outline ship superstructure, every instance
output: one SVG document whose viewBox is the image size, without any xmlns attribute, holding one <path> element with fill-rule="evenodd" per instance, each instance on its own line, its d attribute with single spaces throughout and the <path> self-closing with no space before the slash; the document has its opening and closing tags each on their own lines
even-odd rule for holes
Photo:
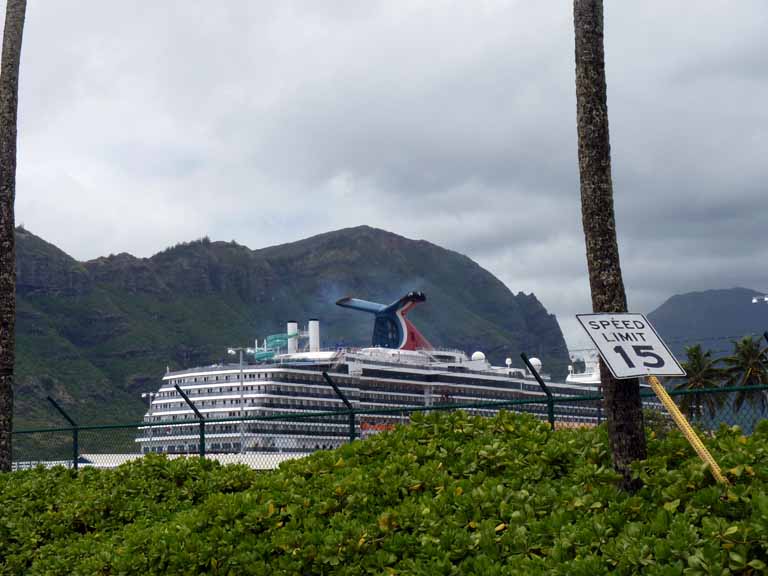
<svg viewBox="0 0 768 576">
<path fill-rule="evenodd" d="M 195 415 L 174 387 L 179 385 L 206 420 L 230 419 L 222 423 L 211 422 L 206 425 L 206 451 L 226 453 L 277 451 L 303 452 L 339 446 L 349 438 L 349 416 L 328 417 L 328 412 L 345 410 L 345 405 L 322 375 L 326 372 L 356 410 L 381 412 L 358 415 L 354 424 L 362 437 L 408 420 L 407 408 L 477 403 L 544 397 L 543 391 L 532 375 L 522 368 L 492 366 L 481 351 L 470 355 L 458 350 L 435 349 L 405 316 L 414 306 L 427 300 L 423 293 L 412 292 L 388 306 L 354 298 L 340 299 L 337 305 L 375 315 L 371 347 L 324 350 L 320 343 L 320 321 L 311 319 L 303 331 L 295 320 L 286 324 L 286 333 L 269 337 L 249 352 L 254 361 L 213 365 L 165 373 L 160 389 L 152 397 L 145 421 L 166 425 L 144 428 L 137 440 L 143 452 L 197 453 L 198 434 Z M 597 409 L 580 402 L 557 419 L 575 424 L 594 425 L 598 419 Z M 595 394 L 594 386 L 548 381 L 547 386 L 556 397 Z M 524 408 L 545 418 L 545 404 L 530 404 Z M 477 408 L 474 412 L 490 414 L 493 410 Z M 539 360 L 531 359 L 533 366 L 541 368 Z"/>
</svg>

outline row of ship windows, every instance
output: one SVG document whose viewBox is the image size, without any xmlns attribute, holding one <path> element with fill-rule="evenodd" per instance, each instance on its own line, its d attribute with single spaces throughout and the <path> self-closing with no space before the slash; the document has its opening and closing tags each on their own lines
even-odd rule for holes
<svg viewBox="0 0 768 576">
<path fill-rule="evenodd" d="M 259 372 L 255 373 L 243 373 L 242 377 L 242 381 L 265 379 L 280 380 L 290 379 L 305 382 L 325 382 L 323 375 L 308 373 L 310 374 L 292 374 L 277 372 Z M 170 380 L 171 385 L 197 384 L 211 382 L 230 382 L 241 383 L 241 377 L 240 373 L 225 375 L 178 378 Z"/>
<path fill-rule="evenodd" d="M 196 414 L 191 413 L 179 414 L 159 416 L 145 417 L 143 421 L 149 423 L 168 422 L 173 422 L 189 420 L 197 420 Z M 228 418 L 236 418 L 240 416 L 240 412 L 222 412 L 208 417 L 211 418 L 217 418 L 221 419 Z"/>
<path fill-rule="evenodd" d="M 198 401 L 194 402 L 195 406 L 199 408 L 212 408 L 230 406 L 249 406 L 267 404 L 272 404 L 281 399 L 284 404 L 300 406 L 309 406 L 336 407 L 340 401 L 339 399 L 327 396 L 321 397 L 314 397 L 310 399 L 297 399 L 282 396 L 277 398 L 241 399 L 222 399 Z M 186 402 L 176 402 L 174 403 L 166 403 L 154 409 L 160 412 L 177 409 L 188 409 Z"/>
<path fill-rule="evenodd" d="M 297 452 L 303 452 L 324 449 L 322 450 L 337 448 L 340 444 L 339 442 L 313 443 L 315 444 L 303 442 L 304 446 L 296 446 L 289 448 L 282 448 L 279 450 L 273 446 L 265 446 L 261 447 L 257 445 L 248 448 L 248 451 Z M 198 444 L 174 444 L 176 445 L 154 446 L 146 446 L 142 449 L 144 454 L 154 453 L 163 454 L 198 454 Z M 236 453 L 240 452 L 240 443 L 212 443 L 206 446 L 207 453 Z"/>
<path fill-rule="evenodd" d="M 437 398 L 444 396 L 471 396 L 475 398 L 480 397 L 484 399 L 515 399 L 530 398 L 532 393 L 539 395 L 544 393 L 537 384 L 517 383 L 507 385 L 503 383 L 485 380 L 477 380 L 468 383 L 466 379 L 461 383 L 468 387 L 442 387 L 440 382 L 435 382 L 432 386 L 432 397 Z M 371 382 L 362 384 L 361 398 L 363 391 L 378 392 L 394 392 L 416 394 L 424 394 L 425 384 L 413 384 L 389 382 L 383 383 Z M 593 394 L 595 391 L 576 389 L 563 390 L 556 388 L 551 389 L 554 396 L 572 396 Z"/>
<path fill-rule="evenodd" d="M 317 435 L 347 437 L 348 433 L 348 422 L 330 422 L 326 419 L 321 422 L 290 422 L 250 423 L 242 426 L 242 433 L 249 434 L 300 433 L 304 435 Z M 144 440 L 150 441 L 168 436 L 191 435 L 197 435 L 199 431 L 196 426 L 153 427 L 152 432 L 144 430 Z M 206 427 L 206 432 L 210 434 L 233 433 L 240 432 L 241 424 L 214 424 Z M 377 420 L 369 418 L 367 422 L 377 424 Z"/>
<path fill-rule="evenodd" d="M 291 423 L 281 423 L 277 425 L 250 425 L 245 427 L 242 433 L 247 434 L 245 444 L 248 449 L 274 446 L 275 441 L 272 435 L 276 434 L 287 435 L 295 434 L 305 437 L 321 436 L 323 440 L 336 438 L 345 439 L 349 437 L 349 429 L 345 426 L 335 428 L 327 426 L 310 426 Z M 196 436 L 197 432 L 193 427 L 185 428 L 174 427 L 165 431 L 159 431 L 152 435 L 144 435 L 144 442 L 148 445 L 144 450 L 149 447 L 157 449 L 163 446 L 163 437 L 174 436 Z M 393 429 L 395 425 L 403 422 L 395 422 L 391 421 L 383 422 L 366 421 L 358 424 L 357 430 L 369 432 Z M 237 431 L 229 428 L 225 429 L 219 426 L 211 426 L 211 433 L 232 433 Z M 269 434 L 269 437 L 253 438 L 252 434 Z M 233 444 L 239 450 L 240 442 Z M 207 444 L 207 448 L 218 444 Z"/>
<path fill-rule="evenodd" d="M 409 405 L 414 405 L 421 404 L 417 395 L 405 395 L 389 394 L 383 397 L 377 394 L 360 392 L 359 399 L 360 403 L 393 403 Z"/>
<path fill-rule="evenodd" d="M 193 384 L 211 382 L 241 382 L 241 377 L 240 372 L 236 374 L 224 375 L 178 378 L 170 380 L 170 384 L 173 385 Z M 273 375 L 269 373 L 243 373 L 243 380 L 267 379 Z"/>
<path fill-rule="evenodd" d="M 285 382 L 299 384 L 326 384 L 325 380 L 319 375 L 306 374 L 296 375 L 292 375 L 280 373 L 257 373 L 257 374 L 245 374 L 244 382 L 250 380 L 268 380 L 274 382 Z M 214 386 L 206 388 L 199 388 L 187 391 L 188 396 L 192 397 L 199 395 L 228 392 L 239 392 L 243 390 L 263 390 L 262 386 L 253 384 L 241 386 L 239 376 L 233 376 L 231 381 L 237 385 L 225 386 Z M 155 397 L 159 398 L 177 397 L 177 392 L 174 390 L 160 391 Z M 190 384 L 198 378 L 188 378 L 186 379 L 171 380 L 171 384 Z M 354 384 L 350 381 L 346 381 L 341 384 L 347 386 Z M 228 376 L 222 376 L 221 381 L 230 381 Z M 210 377 L 212 382 L 214 378 L 218 379 L 220 377 Z M 360 383 L 356 379 L 354 383 Z M 200 381 L 204 380 L 201 376 Z"/>
<path fill-rule="evenodd" d="M 514 382 L 505 382 L 501 380 L 482 379 L 469 377 L 451 376 L 443 374 L 437 375 L 428 375 L 372 369 L 363 369 L 363 376 L 384 379 L 393 379 L 417 381 L 421 381 L 426 384 L 431 382 L 424 382 L 427 377 L 433 379 L 434 386 L 439 386 L 441 383 L 500 388 L 512 391 L 541 392 L 541 388 L 536 383 Z M 561 391 L 565 395 L 581 395 L 592 394 L 595 392 L 588 389 L 570 388 L 564 389 L 553 385 L 555 395 Z M 385 383 L 372 383 L 367 387 L 371 389 L 389 390 L 398 385 Z M 402 388 L 407 389 L 407 385 L 399 384 Z"/>
<path fill-rule="evenodd" d="M 325 410 L 329 411 L 339 408 L 339 403 L 335 401 L 331 402 L 324 402 L 316 400 L 303 400 L 288 398 L 265 398 L 257 405 L 267 405 L 271 407 L 292 409 L 299 408 L 311 408 L 322 411 Z M 197 418 L 192 412 L 183 414 L 163 415 L 158 416 L 156 415 L 145 417 L 145 422 L 154 422 L 196 420 Z M 218 413 L 213 417 L 219 418 L 236 417 L 240 416 L 239 412 L 224 412 Z M 168 405 L 166 409 L 183 409 L 187 405 L 180 403 Z M 239 401 L 231 399 L 230 404 L 238 405 Z M 245 406 L 255 406 L 256 404 L 244 402 Z M 213 400 L 212 402 L 214 407 L 218 405 Z"/>
<path fill-rule="evenodd" d="M 325 390 L 321 388 L 313 387 L 308 387 L 299 382 L 291 382 L 291 384 L 296 384 L 296 386 L 277 385 L 267 385 L 225 386 L 198 389 L 187 392 L 187 395 L 191 398 L 198 396 L 227 393 L 258 392 L 269 392 L 285 394 L 296 393 L 321 397 L 334 397 L 335 395 L 331 389 Z M 422 394 L 421 389 L 414 387 L 399 387 L 395 385 L 390 387 L 382 387 L 382 389 L 393 392 L 397 391 L 408 392 L 415 394 Z M 165 391 L 157 394 L 156 398 L 178 398 L 176 391 Z M 347 390 L 346 394 L 355 394 L 356 390 Z M 348 387 L 347 382 L 342 385 Z"/>
<path fill-rule="evenodd" d="M 194 402 L 195 406 L 199 408 L 219 407 L 231 405 L 234 406 L 242 404 L 240 399 L 216 399 L 214 400 L 198 400 Z M 161 404 L 157 406 L 153 407 L 154 411 L 164 411 L 176 409 L 184 409 L 188 408 L 187 404 L 183 401 L 171 402 Z M 247 403 L 244 399 L 243 404 Z"/>
<path fill-rule="evenodd" d="M 251 390 L 255 388 L 255 386 L 251 385 L 242 386 L 239 385 L 235 386 L 222 386 L 196 389 L 194 390 L 186 391 L 187 395 L 191 397 L 208 394 L 230 392 L 239 392 L 242 390 Z M 156 394 L 156 398 L 178 397 L 177 391 L 173 390 L 163 391 Z"/>
<path fill-rule="evenodd" d="M 194 454 L 198 453 L 199 444 L 176 444 L 178 445 L 155 446 L 146 446 L 142 449 L 144 454 L 152 453 L 185 454 Z M 207 450 L 213 452 L 223 451 L 224 452 L 240 452 L 240 443 L 213 443 L 209 446 L 205 446 Z"/>
<path fill-rule="evenodd" d="M 274 387 L 266 387 L 263 385 L 249 385 L 241 386 L 226 386 L 206 388 L 202 388 L 185 392 L 191 399 L 199 396 L 203 396 L 213 394 L 228 393 L 241 393 L 247 391 L 257 391 L 262 392 L 266 390 L 274 389 Z M 156 398 L 178 398 L 179 396 L 175 390 L 160 392 L 156 395 Z"/>
<path fill-rule="evenodd" d="M 480 391 L 470 388 L 446 388 L 436 387 L 430 392 L 420 387 L 392 385 L 388 387 L 381 387 L 381 392 L 387 391 L 386 397 L 378 394 L 379 390 L 370 390 L 366 388 L 358 391 L 347 391 L 347 396 L 352 400 L 396 402 L 406 404 L 418 403 L 418 399 L 429 394 L 434 401 L 438 402 L 461 401 L 461 397 L 468 397 L 475 401 L 480 397 L 484 400 L 500 399 L 505 400 L 521 398 L 525 396 L 518 390 L 501 390 L 497 391 L 485 390 Z M 220 392 L 257 392 L 278 394 L 284 396 L 298 396 L 322 399 L 336 399 L 335 394 L 331 391 L 325 391 L 303 386 L 295 386 L 256 385 L 245 387 L 242 391 L 235 387 L 223 387 Z M 204 400 L 194 401 L 197 407 L 212 407 L 224 405 L 239 405 L 240 401 L 236 399 L 225 400 Z M 180 401 L 175 403 L 164 403 L 156 407 L 156 410 L 180 408 L 184 408 L 186 404 Z M 197 394 L 189 396 L 205 395 L 206 389 Z M 178 397 L 171 392 L 168 396 Z M 540 392 L 537 388 L 532 390 L 532 392 Z"/>
</svg>

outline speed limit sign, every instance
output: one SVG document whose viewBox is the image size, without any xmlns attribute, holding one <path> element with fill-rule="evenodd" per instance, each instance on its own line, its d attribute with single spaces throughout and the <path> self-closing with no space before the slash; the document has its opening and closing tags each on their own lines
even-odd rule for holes
<svg viewBox="0 0 768 576">
<path fill-rule="evenodd" d="M 661 376 L 684 376 L 685 372 L 643 314 L 632 313 L 616 313 L 612 314 L 576 314 L 578 320 L 598 349 L 598 351 L 615 378 L 621 379 L 652 375 Z"/>
</svg>

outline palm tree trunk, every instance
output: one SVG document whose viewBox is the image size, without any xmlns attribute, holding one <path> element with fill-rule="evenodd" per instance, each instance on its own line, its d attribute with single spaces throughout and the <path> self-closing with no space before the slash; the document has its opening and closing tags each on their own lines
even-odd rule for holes
<svg viewBox="0 0 768 576">
<path fill-rule="evenodd" d="M 620 266 L 614 216 L 603 40 L 603 0 L 574 0 L 574 11 L 578 150 L 580 173 L 582 214 L 593 312 L 627 312 L 626 298 Z M 601 361 L 601 377 L 609 436 L 615 468 L 624 476 L 624 488 L 632 489 L 637 487 L 631 480 L 629 466 L 632 461 L 646 458 L 646 452 L 642 409 L 638 379 L 616 381 Z"/>
<path fill-rule="evenodd" d="M 27 0 L 7 0 L 6 14 L 0 70 L 0 472 L 10 470 L 12 457 L 11 444 L 12 436 L 14 367 L 15 359 L 15 318 L 16 310 L 15 287 L 16 276 L 15 261 L 15 220 L 14 213 L 16 166 L 18 87 L 21 46 Z"/>
</svg>

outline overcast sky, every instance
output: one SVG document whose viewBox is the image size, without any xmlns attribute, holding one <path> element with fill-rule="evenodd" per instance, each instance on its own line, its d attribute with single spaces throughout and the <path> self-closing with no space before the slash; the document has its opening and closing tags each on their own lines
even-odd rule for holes
<svg viewBox="0 0 768 576">
<path fill-rule="evenodd" d="M 572 348 L 585 343 L 572 314 L 591 311 L 581 224 L 576 139 L 572 6 L 570 2 L 337 0 L 278 1 L 33 1 L 28 6 L 21 67 L 17 222 L 81 260 L 121 252 L 147 257 L 172 244 L 205 236 L 258 248 L 364 223 L 465 253 L 504 281 L 512 291 L 534 292 L 559 321 Z M 766 290 L 768 208 L 768 2 L 758 1 L 607 1 L 605 19 L 608 97 L 618 235 L 630 310 L 648 313 L 675 292 L 738 286 Z"/>
</svg>

